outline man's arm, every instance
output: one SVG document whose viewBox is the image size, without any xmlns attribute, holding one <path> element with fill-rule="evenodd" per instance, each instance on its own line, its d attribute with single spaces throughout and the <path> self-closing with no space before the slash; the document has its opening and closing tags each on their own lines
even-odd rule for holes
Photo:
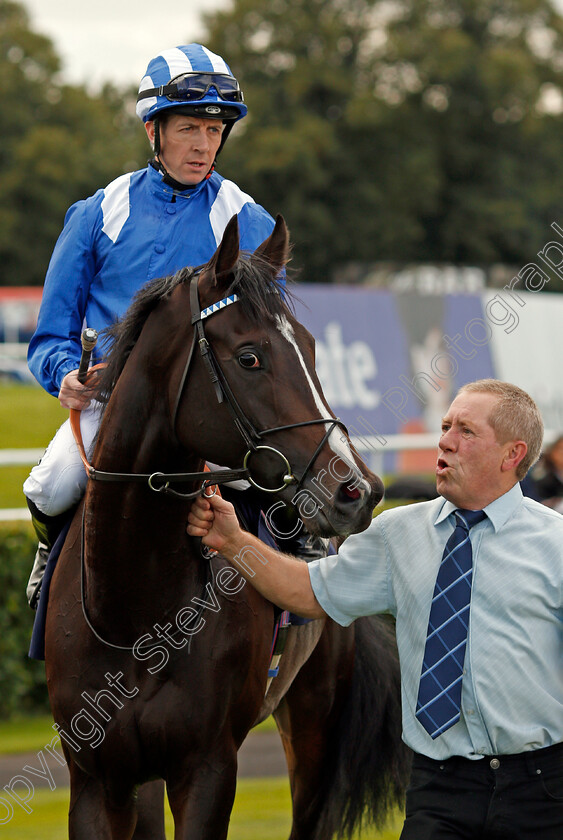
<svg viewBox="0 0 563 840">
<path fill-rule="evenodd" d="M 318 603 L 313 592 L 306 563 L 288 555 L 282 554 L 267 546 L 259 539 L 241 529 L 232 505 L 218 495 L 211 497 L 199 497 L 194 503 L 188 518 L 188 533 L 192 536 L 201 537 L 205 545 L 218 551 L 236 566 L 237 570 L 268 600 L 282 608 L 304 617 L 315 618 L 325 617 L 326 613 Z"/>
<path fill-rule="evenodd" d="M 37 326 L 28 348 L 28 363 L 30 370 L 42 387 L 54 396 L 58 396 L 63 388 L 63 377 L 78 369 L 82 350 L 80 340 L 91 281 L 95 273 L 94 260 L 86 216 L 86 201 L 81 201 L 71 207 L 67 213 L 64 227 L 55 246 L 46 276 Z M 80 407 L 75 405 L 70 406 L 60 402 L 65 407 Z"/>
</svg>

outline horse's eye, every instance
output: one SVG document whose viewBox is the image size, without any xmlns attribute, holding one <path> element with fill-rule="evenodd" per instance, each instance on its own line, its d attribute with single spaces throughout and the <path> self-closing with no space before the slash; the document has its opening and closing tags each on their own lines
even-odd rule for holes
<svg viewBox="0 0 563 840">
<path fill-rule="evenodd" d="M 243 352 L 238 358 L 239 363 L 243 368 L 248 369 L 257 369 L 261 367 L 260 361 L 256 354 L 249 352 Z"/>
</svg>

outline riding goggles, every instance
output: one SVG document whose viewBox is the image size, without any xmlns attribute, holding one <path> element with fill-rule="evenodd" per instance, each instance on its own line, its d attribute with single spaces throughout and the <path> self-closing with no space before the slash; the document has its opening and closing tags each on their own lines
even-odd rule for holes
<svg viewBox="0 0 563 840">
<path fill-rule="evenodd" d="M 194 72 L 180 75 L 171 80 L 168 84 L 145 90 L 139 93 L 138 100 L 154 96 L 165 96 L 168 100 L 176 102 L 189 102 L 201 100 L 211 88 L 215 88 L 222 100 L 230 102 L 244 102 L 244 96 L 237 80 L 231 75 L 215 73 L 198 73 Z"/>
</svg>

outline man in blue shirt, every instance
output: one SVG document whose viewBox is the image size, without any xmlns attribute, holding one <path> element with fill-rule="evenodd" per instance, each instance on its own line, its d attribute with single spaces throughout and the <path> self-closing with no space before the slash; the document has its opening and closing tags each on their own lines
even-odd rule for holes
<svg viewBox="0 0 563 840">
<path fill-rule="evenodd" d="M 188 531 L 239 565 L 239 570 L 266 598 L 301 615 L 317 618 L 328 616 L 345 626 L 363 614 L 389 613 L 395 616 L 402 680 L 403 738 L 415 753 L 402 840 L 428 840 L 436 838 L 538 838 L 556 840 L 563 836 L 563 516 L 522 495 L 519 483 L 540 454 L 544 423 L 532 398 L 516 386 L 494 380 L 482 380 L 462 387 L 443 420 L 436 469 L 438 499 L 381 513 L 362 534 L 350 536 L 336 555 L 308 563 L 277 553 L 240 529 L 228 504 L 219 498 L 197 500 L 190 514 Z M 417 716 L 430 613 L 443 549 L 460 515 L 481 520 L 471 528 L 472 570 L 469 629 L 465 636 L 460 668 L 461 694 L 458 712 L 440 734 L 429 733 Z"/>
<path fill-rule="evenodd" d="M 81 352 L 80 334 L 85 325 L 100 332 L 125 313 L 135 293 L 149 280 L 173 274 L 181 268 L 206 263 L 216 250 L 229 219 L 238 213 L 241 249 L 254 251 L 273 231 L 274 219 L 236 184 L 215 172 L 215 161 L 234 124 L 248 113 L 238 82 L 223 59 L 197 43 L 165 50 L 150 62 L 139 89 L 136 113 L 143 121 L 155 155 L 145 169 L 122 175 L 92 196 L 73 205 L 67 213 L 64 228 L 55 247 L 47 273 L 37 328 L 29 347 L 28 361 L 31 371 L 46 390 L 60 400 L 62 407 L 82 409 L 81 426 L 86 450 L 90 456 L 100 418 L 97 405 L 91 405 L 88 389 L 77 381 Z M 72 507 L 79 501 L 85 489 L 86 475 L 68 423 L 64 423 L 23 486 L 41 543 L 28 588 L 29 601 L 35 605 L 49 548 Z M 98 359 L 105 347 L 99 342 Z"/>
</svg>

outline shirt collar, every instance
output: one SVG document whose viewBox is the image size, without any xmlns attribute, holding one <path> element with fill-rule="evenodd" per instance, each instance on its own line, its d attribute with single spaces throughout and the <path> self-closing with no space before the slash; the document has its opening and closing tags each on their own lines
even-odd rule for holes
<svg viewBox="0 0 563 840">
<path fill-rule="evenodd" d="M 484 508 L 488 518 L 491 522 L 495 532 L 499 531 L 502 527 L 514 513 L 517 507 L 521 504 L 523 496 L 520 484 L 516 483 L 511 489 Z M 434 524 L 437 525 L 447 519 L 450 514 L 457 509 L 456 505 L 444 499 L 441 507 L 435 519 Z"/>
<path fill-rule="evenodd" d="M 173 196 L 188 198 L 205 188 L 208 179 L 204 178 L 200 183 L 192 187 L 187 187 L 182 191 L 175 190 L 164 181 L 162 172 L 155 168 L 149 160 L 147 167 L 148 175 L 153 192 L 163 198 L 169 199 Z"/>
</svg>

